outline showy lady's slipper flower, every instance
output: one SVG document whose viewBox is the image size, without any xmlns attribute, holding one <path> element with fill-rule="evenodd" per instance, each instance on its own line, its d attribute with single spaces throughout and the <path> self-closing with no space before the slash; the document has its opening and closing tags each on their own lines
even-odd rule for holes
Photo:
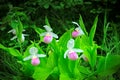
<svg viewBox="0 0 120 80">
<path fill-rule="evenodd" d="M 42 26 L 46 29 L 47 32 L 45 32 L 41 34 L 40 35 L 40 36 L 44 36 L 44 42 L 46 43 L 50 43 L 52 41 L 53 37 L 56 38 L 58 38 L 57 34 L 56 34 L 52 32 L 52 28 L 48 27 L 50 26 L 44 25 L 46 26 Z"/>
<path fill-rule="evenodd" d="M 40 57 L 46 57 L 46 55 L 44 54 L 38 54 L 38 49 L 35 47 L 31 47 L 29 51 L 30 54 L 31 55 L 23 59 L 25 61 L 31 59 L 31 63 L 32 65 L 36 65 L 40 64 L 39 56 Z"/>
<path fill-rule="evenodd" d="M 78 23 L 74 22 L 71 23 L 78 25 L 77 26 L 79 27 L 75 28 L 75 29 L 72 33 L 72 35 L 75 39 L 75 37 L 83 35 L 84 33 Z"/>
<path fill-rule="evenodd" d="M 74 48 L 74 40 L 72 39 L 70 39 L 67 44 L 68 51 L 67 49 L 65 53 L 64 52 L 64 57 L 65 59 L 67 55 L 69 59 L 74 60 L 78 59 L 78 55 L 77 52 L 83 52 L 83 50 Z"/>
<path fill-rule="evenodd" d="M 10 33 L 11 33 L 15 35 L 15 36 L 10 39 L 11 40 L 13 40 L 17 38 L 16 31 L 15 29 L 11 29 L 11 30 L 7 32 Z M 22 40 L 20 41 L 24 42 L 25 40 L 25 36 L 28 36 L 28 34 L 22 34 Z M 25 31 L 24 29 L 23 31 Z"/>
</svg>

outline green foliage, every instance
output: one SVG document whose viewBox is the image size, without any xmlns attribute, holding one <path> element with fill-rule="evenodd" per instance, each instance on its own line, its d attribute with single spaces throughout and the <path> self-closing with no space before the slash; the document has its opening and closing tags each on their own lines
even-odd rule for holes
<svg viewBox="0 0 120 80">
<path fill-rule="evenodd" d="M 88 35 L 87 31 L 86 31 L 84 23 L 81 15 L 80 14 L 79 22 L 80 26 L 86 35 Z"/>
<path fill-rule="evenodd" d="M 89 34 L 90 39 L 90 43 L 92 46 L 93 42 L 93 38 L 94 38 L 97 25 L 98 19 L 98 15 L 95 19 L 92 27 Z"/>
<path fill-rule="evenodd" d="M 8 48 L 4 46 L 1 44 L 0 45 L 0 49 L 2 49 L 10 53 L 11 55 L 21 58 L 22 56 L 18 50 L 13 48 Z"/>
<path fill-rule="evenodd" d="M 107 2 L 108 2 L 113 5 L 114 5 L 117 0 L 113 1 L 102 0 L 97 0 L 93 1 L 93 0 L 88 1 L 78 0 L 64 0 L 60 1 L 50 0 L 28 0 L 20 3 L 15 7 L 11 4 L 6 5 L 9 6 L 9 11 L 5 17 L 4 16 L 1 22 L 0 20 L 0 26 L 1 26 L 0 30 L 6 32 L 11 28 L 16 30 L 17 42 L 16 40 L 12 41 L 8 41 L 11 36 L 12 35 L 8 35 L 6 40 L 4 42 L 4 38 L 1 38 L 0 49 L 1 49 L 7 52 L 4 53 L 8 53 L 16 58 L 16 63 L 20 65 L 19 69 L 24 76 L 15 76 L 11 79 L 15 80 L 32 79 L 32 78 L 36 80 L 94 80 L 101 79 L 105 80 L 110 79 L 110 78 L 114 80 L 113 75 L 120 68 L 120 64 L 119 62 L 120 56 L 115 54 L 119 54 L 119 35 L 116 26 L 113 21 L 113 23 L 107 22 L 107 15 L 105 12 L 104 21 L 104 25 L 102 25 L 103 27 L 100 26 L 100 20 L 103 20 L 100 15 L 103 14 L 107 7 Z M 79 24 L 85 34 L 76 38 L 74 38 L 75 42 L 75 48 L 82 49 L 84 53 L 77 53 L 79 57 L 77 60 L 72 60 L 68 59 L 68 56 L 65 60 L 64 55 L 64 54 L 67 49 L 67 45 L 68 41 L 72 38 L 73 26 L 71 23 L 74 20 L 79 21 Z M 47 25 L 53 28 L 53 32 L 54 30 L 59 36 L 58 42 L 56 39 L 53 39 L 51 43 L 47 44 L 43 43 L 44 37 L 39 36 L 42 33 L 46 31 L 42 29 L 43 24 Z M 36 66 L 34 66 L 30 64 L 33 58 L 27 61 L 23 61 L 24 58 L 30 55 L 29 51 L 31 47 L 36 47 L 38 50 L 38 54 L 46 54 L 46 58 L 40 58 L 40 64 Z M 99 45 L 98 47 L 97 41 L 94 41 L 99 33 L 95 31 L 99 29 L 102 33 L 102 28 L 103 28 L 103 34 L 102 39 L 100 35 L 101 48 Z M 24 33 L 30 33 L 28 38 L 24 41 L 28 41 L 26 42 L 22 42 L 22 37 L 23 31 L 24 29 L 28 30 Z M 34 41 L 29 39 L 31 37 L 38 37 L 36 41 L 34 38 Z M 88 61 L 86 61 L 81 57 L 83 54 Z M 30 29 L 35 32 L 38 34 L 37 35 L 31 32 Z M 98 20 L 98 16 L 96 16 L 96 14 L 100 14 L 99 21 Z M 94 23 L 93 21 L 93 17 L 94 13 L 96 17 L 95 16 Z M 8 67 L 12 68 L 12 67 L 9 63 Z M 99 53 L 98 48 L 100 49 L 101 53 L 102 54 Z M 112 31 L 109 34 L 108 31 Z M 13 44 L 12 46 L 8 46 L 11 44 Z M 105 51 L 105 54 L 103 54 L 103 51 Z M 0 78 L 2 79 L 2 77 L 0 74 Z M 78 18 L 79 14 L 81 16 Z M 11 62 L 11 64 L 14 64 L 14 63 Z M 99 4 L 97 3 L 101 3 L 101 5 Z M 115 32 L 113 31 L 111 30 L 115 30 Z M 4 44 L 8 44 L 8 45 L 4 45 Z M 66 31 L 65 33 L 63 32 Z M 26 77 L 28 78 L 23 78 Z M 0 9 L 1 10 L 1 6 Z"/>
<path fill-rule="evenodd" d="M 109 55 L 109 57 L 108 58 L 102 57 L 100 57 L 98 66 L 97 67 L 97 72 L 98 72 L 100 76 L 105 77 L 106 77 L 116 72 L 120 67 L 120 63 L 119 62 L 120 56 L 118 55 Z"/>
</svg>

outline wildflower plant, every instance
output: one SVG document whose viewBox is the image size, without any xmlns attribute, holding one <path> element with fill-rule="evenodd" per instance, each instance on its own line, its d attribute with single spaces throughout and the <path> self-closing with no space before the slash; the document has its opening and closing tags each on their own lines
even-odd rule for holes
<svg viewBox="0 0 120 80">
<path fill-rule="evenodd" d="M 56 34 L 52 32 L 52 28 L 51 28 L 47 25 L 42 26 L 45 28 L 47 32 L 41 33 L 40 36 L 44 36 L 44 41 L 45 43 L 49 43 L 53 40 L 53 36 L 55 38 L 58 38 L 57 34 Z"/>
<path fill-rule="evenodd" d="M 67 49 L 64 55 L 64 57 L 65 59 L 67 55 L 69 59 L 74 60 L 78 59 L 78 55 L 77 52 L 83 52 L 83 50 L 74 48 L 74 40 L 72 39 L 70 39 L 67 44 L 68 51 Z"/>
<path fill-rule="evenodd" d="M 40 57 L 46 57 L 46 55 L 44 54 L 38 54 L 38 49 L 35 47 L 31 47 L 29 51 L 30 55 L 29 56 L 24 58 L 23 60 L 25 61 L 31 59 L 31 63 L 32 65 L 36 65 L 40 64 L 39 56 Z"/>
<path fill-rule="evenodd" d="M 13 37 L 9 40 L 13 40 L 17 38 L 17 34 L 15 29 L 11 29 L 11 30 L 7 32 L 9 33 L 11 33 L 15 36 Z M 21 34 L 22 38 L 22 40 L 20 41 L 24 42 L 25 40 L 25 36 L 28 36 L 28 34 L 23 34 L 22 32 L 22 36 Z M 23 31 L 25 31 L 24 29 Z"/>
<path fill-rule="evenodd" d="M 78 36 L 84 35 L 84 33 L 80 26 L 77 22 L 71 22 L 76 25 L 77 25 L 77 26 L 73 32 L 72 33 L 72 37 L 74 37 L 74 38 Z"/>
<path fill-rule="evenodd" d="M 78 26 L 75 30 L 71 29 L 67 31 L 62 35 L 58 38 L 57 34 L 53 33 L 51 28 L 48 22 L 48 20 L 46 17 L 46 25 L 42 26 L 45 28 L 46 32 L 42 29 L 40 27 L 32 26 L 33 30 L 35 30 L 38 35 L 40 35 L 40 40 L 35 41 L 29 40 L 26 41 L 30 41 L 28 45 L 29 46 L 25 46 L 21 45 L 25 39 L 23 38 L 28 35 L 25 35 L 23 34 L 24 28 L 23 24 L 20 19 L 19 17 L 17 21 L 17 22 L 13 20 L 10 24 L 13 29 L 7 32 L 10 33 L 12 33 L 16 36 L 10 39 L 12 40 L 16 38 L 18 39 L 18 43 L 20 44 L 19 48 L 13 47 L 5 47 L 4 45 L 0 44 L 0 49 L 2 49 L 8 52 L 13 56 L 17 58 L 17 63 L 21 64 L 20 70 L 22 71 L 24 75 L 29 76 L 36 80 L 75 80 L 84 80 L 86 79 L 91 80 L 95 80 L 97 79 L 96 75 L 101 79 L 104 75 L 101 74 L 105 71 L 106 71 L 106 75 L 110 76 L 111 75 L 109 71 L 107 70 L 110 70 L 112 74 L 118 69 L 112 69 L 116 66 L 120 65 L 120 63 L 119 62 L 115 63 L 110 63 L 114 65 L 112 66 L 107 66 L 111 61 L 115 61 L 119 60 L 120 56 L 115 56 L 114 59 L 112 55 L 107 55 L 107 58 L 103 56 L 97 54 L 97 48 L 102 49 L 95 43 L 94 38 L 98 20 L 98 15 L 95 19 L 92 27 L 89 34 L 88 34 L 81 16 L 80 15 L 79 23 L 73 22 L 72 23 Z M 42 41 L 41 36 L 43 37 L 43 42 L 48 43 L 43 45 L 42 44 L 40 41 Z M 55 39 L 53 38 L 57 38 L 59 41 L 58 41 Z M 83 60 L 81 59 L 82 57 L 83 59 Z M 86 63 L 86 65 L 83 64 Z M 21 80 L 23 79 L 22 77 Z"/>
</svg>

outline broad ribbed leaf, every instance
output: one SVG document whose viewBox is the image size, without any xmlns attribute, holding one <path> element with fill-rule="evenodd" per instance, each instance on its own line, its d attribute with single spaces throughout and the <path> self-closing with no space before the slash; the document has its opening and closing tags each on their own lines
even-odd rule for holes
<svg viewBox="0 0 120 80">
<path fill-rule="evenodd" d="M 46 80 L 48 77 L 49 76 L 53 73 L 56 72 L 54 73 L 59 73 L 55 71 L 57 71 L 56 68 L 57 68 L 56 65 L 58 63 L 55 63 L 54 53 L 49 53 L 49 56 L 47 60 L 47 64 L 42 67 L 37 67 L 35 70 L 34 75 L 33 73 L 33 78 L 36 80 Z"/>
<path fill-rule="evenodd" d="M 93 40 L 94 38 L 97 25 L 98 20 L 98 16 L 97 15 L 95 19 L 92 27 L 89 34 L 90 42 L 91 46 L 93 44 Z"/>
<path fill-rule="evenodd" d="M 46 15 L 45 19 L 45 23 L 47 26 L 51 26 L 50 25 L 49 21 Z"/>
<path fill-rule="evenodd" d="M 0 49 L 4 49 L 2 50 L 8 49 L 6 47 L 1 44 L 0 45 Z"/>
<path fill-rule="evenodd" d="M 68 39 L 69 41 L 71 38 L 71 33 L 72 29 L 66 32 L 60 37 L 59 42 L 59 46 L 65 48 L 66 50 L 67 46 Z"/>
<path fill-rule="evenodd" d="M 12 55 L 17 57 L 21 57 L 22 56 L 18 50 L 13 48 L 8 48 L 4 46 L 1 44 L 0 45 L 0 49 L 2 49 L 6 51 Z"/>
<path fill-rule="evenodd" d="M 88 35 L 88 34 L 85 27 L 83 20 L 81 15 L 80 14 L 79 22 L 80 26 L 85 34 Z"/>
<path fill-rule="evenodd" d="M 19 25 L 17 29 L 18 29 L 17 36 L 18 39 L 21 43 L 22 41 L 22 37 L 23 25 L 18 16 L 18 21 Z"/>
<path fill-rule="evenodd" d="M 98 45 L 94 44 L 95 45 L 90 47 L 90 45 L 87 49 L 88 53 L 87 54 L 89 55 L 88 59 L 91 67 L 94 68 L 95 64 L 96 66 L 97 53 L 97 46 Z"/>
<path fill-rule="evenodd" d="M 72 80 L 67 73 L 61 73 L 60 75 L 60 79 L 58 80 Z"/>
<path fill-rule="evenodd" d="M 64 56 L 65 51 L 64 50 L 62 47 L 60 50 L 61 51 L 60 58 L 58 64 L 58 68 L 59 66 L 60 73 L 66 73 L 64 72 L 70 73 L 70 71 L 68 67 L 68 58 L 65 59 Z"/>
<path fill-rule="evenodd" d="M 48 77 L 52 72 L 52 70 L 48 68 L 44 67 L 43 68 L 39 67 L 38 66 L 35 70 L 34 75 L 33 73 L 33 78 L 36 80 L 46 80 Z"/>
</svg>

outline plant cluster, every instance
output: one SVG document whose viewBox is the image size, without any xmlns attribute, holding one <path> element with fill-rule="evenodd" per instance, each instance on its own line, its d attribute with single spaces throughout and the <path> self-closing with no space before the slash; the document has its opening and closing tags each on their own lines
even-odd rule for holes
<svg viewBox="0 0 120 80">
<path fill-rule="evenodd" d="M 50 79 L 55 80 L 57 79 L 64 80 L 62 79 L 69 80 L 73 79 L 78 80 L 82 80 L 86 79 L 89 80 L 104 79 L 108 79 L 113 78 L 112 74 L 116 72 L 116 70 L 118 70 L 120 64 L 119 61 L 120 56 L 118 55 L 111 55 L 109 51 L 107 55 L 107 56 L 100 55 L 97 53 L 97 49 L 102 49 L 101 46 L 97 45 L 94 40 L 95 33 L 97 25 L 98 19 L 98 15 L 95 19 L 92 27 L 89 33 L 87 31 L 84 24 L 82 17 L 81 15 L 79 19 L 79 24 L 76 22 L 71 22 L 78 27 L 74 29 L 72 28 L 63 34 L 62 36 L 58 37 L 58 35 L 54 33 L 51 27 L 47 18 L 46 16 L 45 21 L 45 25 L 43 26 L 45 30 L 38 27 L 37 28 L 34 24 L 31 28 L 39 35 L 39 40 L 35 41 L 36 40 L 27 40 L 26 38 L 29 36 L 37 36 L 33 34 L 31 35 L 27 34 L 23 34 L 23 32 L 26 32 L 24 25 L 21 21 L 22 17 L 19 17 L 19 14 L 16 18 L 14 15 L 15 21 L 12 16 L 12 22 L 11 20 L 10 25 L 12 29 L 7 32 L 11 33 L 15 36 L 9 40 L 16 41 L 16 43 L 12 44 L 15 46 L 11 47 L 5 47 L 4 45 L 0 44 L 0 48 L 6 51 L 17 58 L 16 62 L 21 65 L 20 71 L 21 70 L 22 71 L 24 75 L 31 76 L 33 79 L 38 80 L 48 80 Z M 25 41 L 29 41 L 30 42 L 28 46 L 24 47 Z M 43 48 L 43 44 L 45 45 Z M 116 63 L 113 62 L 116 61 Z M 17 46 L 16 45 L 17 42 Z"/>
<path fill-rule="evenodd" d="M 7 0 L 0 0 L 1 5 L 0 6 L 0 10 L 2 10 L 0 14 L 1 19 L 0 20 L 0 32 L 1 30 L 0 39 L 0 54 L 1 52 L 0 61 L 0 79 L 3 80 L 61 80 L 120 80 L 120 61 L 119 63 L 120 57 L 120 52 L 119 48 L 120 48 L 119 28 L 120 24 L 113 21 L 119 22 L 119 15 L 115 14 L 115 8 L 118 4 L 118 0 L 90 0 L 83 1 L 85 0 L 63 0 L 59 1 L 53 0 L 27 0 L 29 1 L 21 0 L 16 1 L 12 0 L 11 1 Z M 94 15 L 99 14 L 99 17 Z M 7 14 L 5 13 L 9 10 Z M 112 21 L 111 23 L 111 19 L 113 19 Z M 116 12 L 119 13 L 119 11 Z"/>
</svg>

